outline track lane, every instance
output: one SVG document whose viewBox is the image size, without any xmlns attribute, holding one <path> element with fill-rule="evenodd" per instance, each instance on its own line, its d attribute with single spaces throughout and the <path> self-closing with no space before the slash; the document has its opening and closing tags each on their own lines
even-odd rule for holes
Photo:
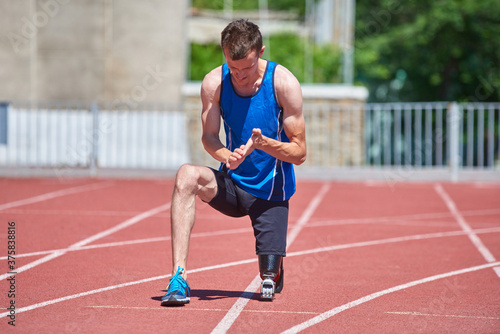
<svg viewBox="0 0 500 334">
<path fill-rule="evenodd" d="M 188 279 L 193 288 L 193 303 L 181 308 L 163 308 L 159 306 L 162 289 L 168 280 L 170 250 L 168 240 L 95 249 L 73 252 L 27 272 L 33 275 L 33 284 L 20 286 L 34 303 L 47 302 L 52 297 L 63 298 L 70 295 L 64 292 L 84 293 L 90 291 L 99 291 L 18 313 L 18 330 L 28 332 L 41 326 L 52 331 L 79 331 L 91 333 L 101 328 L 111 333 L 132 329 L 136 332 L 156 331 L 168 322 L 174 330 L 184 329 L 194 333 L 206 333 L 226 313 L 258 270 L 253 251 L 253 238 L 245 221 L 226 219 L 211 214 L 211 209 L 200 207 L 197 213 L 198 220 L 193 233 L 207 233 L 231 229 L 242 229 L 241 233 L 226 235 L 202 235 L 194 242 L 189 262 L 190 268 L 201 269 L 191 273 Z M 262 303 L 253 295 L 229 332 L 254 332 L 264 327 L 271 332 L 280 332 L 330 310 L 376 292 L 410 282 L 420 277 L 427 277 L 477 264 L 482 258 L 456 223 L 454 229 L 448 225 L 453 219 L 421 217 L 417 221 L 430 224 L 410 225 L 408 219 L 396 226 L 397 217 L 418 215 L 416 202 L 404 204 L 406 200 L 424 199 L 433 186 L 398 185 L 389 199 L 396 208 L 390 209 L 380 196 L 371 199 L 363 196 L 364 202 L 353 205 L 333 205 L 333 199 L 350 192 L 349 200 L 355 198 L 352 184 L 334 184 L 329 199 L 311 218 L 311 222 L 357 220 L 354 224 L 323 226 L 308 226 L 302 230 L 286 260 L 288 282 L 283 293 L 272 303 Z M 453 311 L 440 318 L 437 313 L 423 311 L 440 293 L 444 284 L 435 281 L 385 295 L 342 312 L 310 328 L 316 332 L 324 332 L 344 328 L 346 332 L 368 332 L 373 329 L 402 331 L 409 320 L 416 326 L 425 322 L 428 330 L 469 328 L 479 332 L 491 327 L 500 316 L 485 292 L 495 286 L 491 278 L 493 271 L 483 270 L 462 275 L 457 286 L 464 287 L 461 298 L 446 306 Z M 499 248 L 491 247 L 499 237 L 497 229 L 500 216 L 494 207 L 480 203 L 476 206 L 469 203 L 465 211 L 460 203 L 468 197 L 462 193 L 457 197 L 454 192 L 462 189 L 444 184 L 463 215 L 496 257 Z M 160 235 L 167 238 L 168 217 L 163 213 L 161 218 L 153 217 L 100 240 L 95 240 L 92 245 Z M 333 279 L 334 283 L 328 289 L 325 300 L 310 300 L 301 297 L 300 280 L 321 288 L 323 283 Z M 71 210 L 83 208 L 113 210 L 121 206 L 136 210 L 129 202 L 116 205 L 116 193 L 109 203 L 82 203 L 68 205 Z M 443 204 L 427 206 L 427 201 L 420 201 L 424 213 L 443 213 Z M 394 217 L 384 228 L 382 223 L 358 222 L 371 217 Z M 318 246 L 317 235 L 325 236 L 323 246 L 333 249 L 301 254 Z M 308 196 L 298 197 L 292 214 L 298 218 L 298 208 L 306 206 Z M 62 275 L 55 281 L 37 287 L 36 278 L 46 277 L 47 282 L 57 271 Z M 468 300 L 475 307 L 484 306 L 484 314 L 458 307 Z M 318 188 L 318 183 L 304 183 L 301 189 L 308 195 Z M 144 195 L 139 206 L 148 206 L 159 199 Z M 224 267 L 217 267 L 232 259 L 244 262 Z M 478 316 L 489 317 L 489 325 L 477 320 Z M 36 294 L 41 287 L 46 299 L 37 299 Z M 114 288 L 108 287 L 143 280 L 147 281 Z M 87 267 L 76 268 L 71 264 L 88 262 Z M 323 261 L 330 264 L 327 270 L 318 265 Z M 469 290 L 482 297 L 473 300 Z M 407 314 L 403 312 L 418 312 L 432 316 Z M 453 327 L 454 321 L 460 321 L 461 327 Z M 392 268 L 389 277 L 383 268 Z M 466 216 L 464 212 L 474 212 L 479 214 Z M 309 276 L 304 278 L 304 270 L 309 269 Z M 437 227 L 433 222 L 447 223 Z M 223 252 L 234 247 L 234 253 Z M 151 193 L 166 193 L 157 189 Z M 131 189 L 139 189 L 138 183 Z M 360 192 L 366 189 L 356 186 Z"/>
</svg>

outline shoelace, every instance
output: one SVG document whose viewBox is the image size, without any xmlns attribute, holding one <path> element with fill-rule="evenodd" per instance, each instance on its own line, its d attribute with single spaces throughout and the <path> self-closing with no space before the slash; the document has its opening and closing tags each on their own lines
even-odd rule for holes
<svg viewBox="0 0 500 334">
<path fill-rule="evenodd" d="M 181 275 L 183 273 L 184 269 L 179 266 L 177 271 L 176 273 L 171 279 L 169 283 L 168 288 L 169 291 L 176 290 L 185 291 L 183 290 L 188 289 L 189 292 L 189 288 L 187 284 Z"/>
</svg>

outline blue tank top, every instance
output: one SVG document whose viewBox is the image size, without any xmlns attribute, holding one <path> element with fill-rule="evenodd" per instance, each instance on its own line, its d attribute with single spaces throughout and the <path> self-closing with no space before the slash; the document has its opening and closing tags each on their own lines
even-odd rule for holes
<svg viewBox="0 0 500 334">
<path fill-rule="evenodd" d="M 220 107 L 226 135 L 226 147 L 231 151 L 245 144 L 252 134 L 252 129 L 260 128 L 264 136 L 283 142 L 290 142 L 283 128 L 283 111 L 277 101 L 274 86 L 274 75 L 277 64 L 268 60 L 265 73 L 258 91 L 251 96 L 239 96 L 233 88 L 230 74 L 227 64 L 222 65 L 222 80 L 220 101 Z M 281 201 L 288 200 L 295 192 L 296 188 L 293 164 L 279 160 L 261 150 L 255 149 L 236 169 L 232 170 L 226 168 L 225 164 L 221 164 L 220 170 L 226 171 L 238 186 L 254 196 L 263 199 L 275 201 Z"/>
</svg>

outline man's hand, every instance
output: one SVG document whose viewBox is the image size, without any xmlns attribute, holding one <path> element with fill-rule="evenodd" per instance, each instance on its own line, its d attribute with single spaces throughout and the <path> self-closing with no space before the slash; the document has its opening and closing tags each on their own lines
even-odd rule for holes
<svg viewBox="0 0 500 334">
<path fill-rule="evenodd" d="M 226 167 L 230 169 L 235 169 L 239 167 L 239 166 L 250 153 L 252 153 L 255 148 L 262 142 L 263 138 L 262 133 L 261 135 L 261 130 L 257 128 L 252 130 L 252 135 L 249 139 L 246 144 L 241 146 L 233 151 L 229 157 L 226 163 Z"/>
</svg>

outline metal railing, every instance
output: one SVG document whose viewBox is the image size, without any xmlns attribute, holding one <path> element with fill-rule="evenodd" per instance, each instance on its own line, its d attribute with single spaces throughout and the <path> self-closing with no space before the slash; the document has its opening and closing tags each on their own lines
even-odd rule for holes
<svg viewBox="0 0 500 334">
<path fill-rule="evenodd" d="M 461 169 L 488 170 L 500 170 L 500 103 L 464 103 L 431 102 L 427 103 L 348 104 L 310 103 L 303 105 L 307 129 L 308 158 L 305 167 L 367 167 L 371 168 L 402 167 L 421 170 L 432 168 L 448 168 L 452 174 Z M 189 162 L 200 163 L 197 159 L 206 155 L 200 141 L 199 118 L 191 119 L 181 106 L 142 105 L 132 109 L 126 106 L 92 103 L 28 103 L 14 102 L 7 105 L 0 105 L 0 167 L 87 168 L 92 175 L 97 168 L 144 169 L 175 169 L 182 164 Z"/>
<path fill-rule="evenodd" d="M 500 127 L 500 103 L 392 103 L 390 104 L 367 104 L 365 110 L 365 125 L 366 161 L 368 165 L 379 166 L 412 166 L 418 168 L 441 166 L 494 169 L 499 167 Z"/>
<path fill-rule="evenodd" d="M 132 110 L 126 107 L 109 104 L 104 105 L 76 103 L 39 103 L 35 104 L 15 102 L 8 106 L 4 120 L 4 126 L 0 125 L 0 132 L 3 127 L 6 133 L 6 141 L 0 144 L 0 166 L 13 167 L 83 168 L 88 168 L 93 174 L 96 168 L 154 168 L 159 169 L 176 168 L 188 160 L 189 154 L 186 136 L 185 117 L 181 109 L 162 105 L 144 105 Z"/>
</svg>

